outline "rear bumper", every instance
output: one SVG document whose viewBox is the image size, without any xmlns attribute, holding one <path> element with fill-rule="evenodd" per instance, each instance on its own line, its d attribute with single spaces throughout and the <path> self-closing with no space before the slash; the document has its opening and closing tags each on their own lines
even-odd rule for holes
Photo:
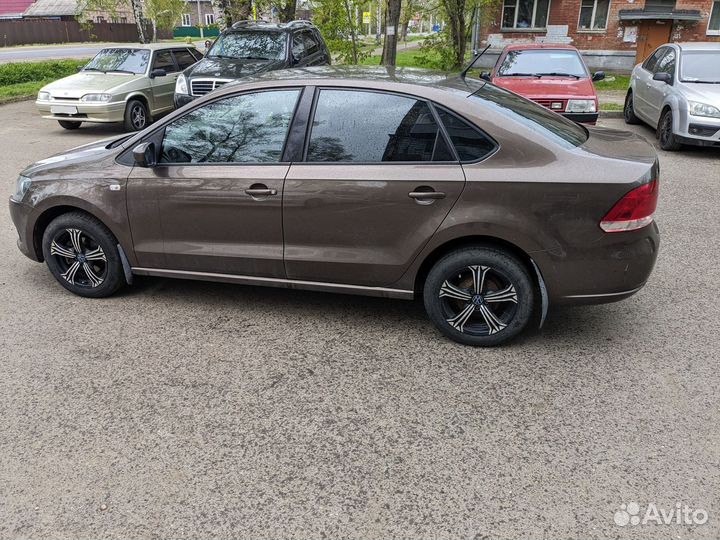
<svg viewBox="0 0 720 540">
<path fill-rule="evenodd" d="M 595 112 L 596 113 L 560 113 L 565 117 L 576 122 L 580 123 L 584 123 L 595 124 L 598 119 L 599 113 Z"/>
<path fill-rule="evenodd" d="M 531 254 L 543 273 L 551 304 L 574 305 L 610 303 L 624 299 L 638 292 L 647 282 L 654 268 L 660 245 L 658 226 L 654 223 L 637 231 L 613 233 L 604 233 L 599 240 L 586 246 L 560 252 L 547 252 Z"/>
</svg>

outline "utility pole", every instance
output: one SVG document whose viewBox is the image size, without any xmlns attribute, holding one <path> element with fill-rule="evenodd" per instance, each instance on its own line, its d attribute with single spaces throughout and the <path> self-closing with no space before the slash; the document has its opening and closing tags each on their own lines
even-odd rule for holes
<svg viewBox="0 0 720 540">
<path fill-rule="evenodd" d="M 198 25 L 200 32 L 200 40 L 204 39 L 204 35 L 203 26 L 201 20 L 201 9 L 200 0 L 196 0 L 197 8 Z"/>
</svg>

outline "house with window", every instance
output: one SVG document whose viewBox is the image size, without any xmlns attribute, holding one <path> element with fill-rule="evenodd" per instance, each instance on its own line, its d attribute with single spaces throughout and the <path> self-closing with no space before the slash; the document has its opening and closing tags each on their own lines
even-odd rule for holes
<svg viewBox="0 0 720 540">
<path fill-rule="evenodd" d="M 216 24 L 216 15 L 213 8 L 211 0 L 185 0 L 186 5 L 185 10 L 181 17 L 180 27 L 197 27 L 199 24 L 203 26 L 210 26 Z"/>
<path fill-rule="evenodd" d="M 720 0 L 503 0 L 496 9 L 486 14 L 482 35 L 496 52 L 506 44 L 527 42 L 568 43 L 580 49 L 590 68 L 628 70 L 647 56 L 658 46 L 667 42 L 698 41 L 720 41 Z M 483 64 L 491 64 L 497 56 L 491 53 Z"/>
</svg>

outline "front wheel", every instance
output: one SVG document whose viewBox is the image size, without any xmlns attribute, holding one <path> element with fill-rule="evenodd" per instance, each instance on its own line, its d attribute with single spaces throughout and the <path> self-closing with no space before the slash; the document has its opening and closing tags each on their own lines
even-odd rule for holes
<svg viewBox="0 0 720 540">
<path fill-rule="evenodd" d="M 62 127 L 67 130 L 74 130 L 80 128 L 82 122 L 72 121 L 58 120 L 58 124 Z"/>
<path fill-rule="evenodd" d="M 131 100 L 127 103 L 124 118 L 124 127 L 126 131 L 139 131 L 145 128 L 149 123 L 149 114 L 147 108 L 143 102 L 139 100 Z"/>
<path fill-rule="evenodd" d="M 658 139 L 660 148 L 666 151 L 677 151 L 683 146 L 673 131 L 673 118 L 672 111 L 669 109 L 664 112 L 661 118 L 658 127 Z"/>
<path fill-rule="evenodd" d="M 117 247 L 117 241 L 111 232 L 100 222 L 91 216 L 80 212 L 71 212 L 58 217 L 49 224 L 43 235 L 42 246 L 44 258 L 51 273 L 64 288 L 80 296 L 95 298 L 109 296 L 119 288 L 123 282 L 123 269 Z"/>
<path fill-rule="evenodd" d="M 505 342 L 518 334 L 527 326 L 533 312 L 535 297 L 532 281 L 524 265 L 510 254 L 493 248 L 472 247 L 458 250 L 445 256 L 433 266 L 429 273 L 424 286 L 424 301 L 426 310 L 431 320 L 441 332 L 451 339 L 460 343 L 478 346 L 493 346 Z"/>
</svg>

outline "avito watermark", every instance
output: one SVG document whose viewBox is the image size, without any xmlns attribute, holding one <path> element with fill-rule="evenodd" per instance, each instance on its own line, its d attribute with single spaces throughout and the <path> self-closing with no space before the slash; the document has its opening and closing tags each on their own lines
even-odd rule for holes
<svg viewBox="0 0 720 540">
<path fill-rule="evenodd" d="M 631 502 L 626 504 L 622 504 L 619 510 L 615 512 L 614 517 L 615 524 L 622 527 L 628 526 L 647 525 L 701 525 L 706 524 L 709 518 L 709 514 L 707 510 L 700 508 L 694 508 L 686 504 L 676 503 L 673 507 L 667 508 L 660 507 L 651 501 L 644 509 L 637 503 Z"/>
</svg>

